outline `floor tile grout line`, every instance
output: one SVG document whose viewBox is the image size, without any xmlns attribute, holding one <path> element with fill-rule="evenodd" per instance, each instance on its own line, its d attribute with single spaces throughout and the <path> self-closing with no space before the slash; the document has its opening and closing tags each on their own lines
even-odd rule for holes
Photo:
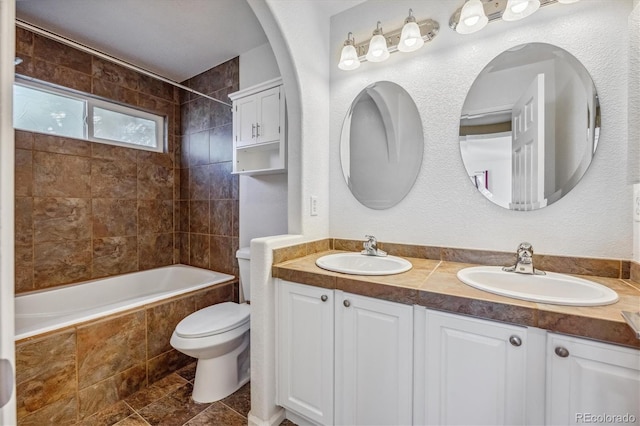
<svg viewBox="0 0 640 426">
<path fill-rule="evenodd" d="M 242 417 L 242 418 L 247 419 L 249 418 L 238 411 L 221 400 L 219 402 L 224 406 L 228 408 L 232 411 L 236 413 Z"/>
</svg>

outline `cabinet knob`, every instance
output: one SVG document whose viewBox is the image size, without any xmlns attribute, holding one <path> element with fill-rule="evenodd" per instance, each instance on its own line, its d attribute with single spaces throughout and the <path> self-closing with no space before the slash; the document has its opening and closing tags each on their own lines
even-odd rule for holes
<svg viewBox="0 0 640 426">
<path fill-rule="evenodd" d="M 565 358 L 569 356 L 569 352 L 566 348 L 559 346 L 555 348 L 555 353 L 560 357 Z"/>
<path fill-rule="evenodd" d="M 515 335 L 514 335 L 509 338 L 509 341 L 513 346 L 518 347 L 522 345 L 522 341 L 521 338 Z"/>
<path fill-rule="evenodd" d="M 349 300 L 344 300 L 343 303 L 344 306 L 348 308 L 348 306 L 349 308 L 351 304 Z"/>
<path fill-rule="evenodd" d="M 328 300 L 328 296 L 326 295 L 322 295 L 320 299 L 321 299 L 322 302 L 326 302 Z"/>
</svg>

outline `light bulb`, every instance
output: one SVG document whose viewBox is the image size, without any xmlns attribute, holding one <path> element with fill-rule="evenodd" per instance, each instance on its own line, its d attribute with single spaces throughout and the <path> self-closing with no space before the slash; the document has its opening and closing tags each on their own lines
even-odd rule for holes
<svg viewBox="0 0 640 426">
<path fill-rule="evenodd" d="M 538 10 L 540 6 L 540 0 L 508 0 L 506 7 L 502 15 L 502 19 L 506 21 L 513 21 L 517 20 L 522 19 L 532 14 Z"/>
<path fill-rule="evenodd" d="M 378 22 L 376 30 L 374 30 L 372 39 L 370 41 L 369 47 L 366 56 L 367 61 L 374 62 L 381 62 L 387 59 L 390 55 L 388 49 L 386 40 L 382 33 L 382 29 L 380 27 L 380 22 Z"/>
<path fill-rule="evenodd" d="M 347 39 L 341 52 L 341 55 L 338 67 L 343 70 L 352 70 L 357 69 L 360 65 L 360 63 L 357 52 L 354 45 L 355 41 L 352 36 L 352 33 L 349 33 Z"/>
<path fill-rule="evenodd" d="M 412 14 L 411 8 L 409 11 L 409 15 L 406 19 L 401 34 L 400 41 L 397 47 L 400 52 L 409 52 L 414 51 L 420 48 L 425 44 L 421 34 L 420 29 L 415 19 Z"/>
<path fill-rule="evenodd" d="M 480 30 L 486 26 L 488 22 L 488 19 L 485 13 L 483 4 L 481 0 L 468 0 L 461 9 L 459 21 L 455 29 L 460 34 L 469 34 Z"/>
</svg>

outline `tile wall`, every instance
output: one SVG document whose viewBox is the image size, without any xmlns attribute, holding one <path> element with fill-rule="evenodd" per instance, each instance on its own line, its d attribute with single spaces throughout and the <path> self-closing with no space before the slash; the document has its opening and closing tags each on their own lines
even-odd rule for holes
<svg viewBox="0 0 640 426">
<path fill-rule="evenodd" d="M 237 275 L 238 271 L 235 253 L 238 247 L 238 233 L 239 227 L 238 176 L 231 174 L 233 157 L 232 144 L 232 108 L 184 91 L 181 98 L 182 128 L 180 167 L 179 223 L 180 257 L 181 263 Z M 239 89 L 239 59 L 235 58 L 188 80 L 182 84 L 228 103 L 228 94 Z"/>
<path fill-rule="evenodd" d="M 16 55 L 24 60 L 16 69 L 16 73 L 96 95 L 164 115 L 168 118 L 168 145 L 166 153 L 157 153 L 16 130 L 16 293 L 172 264 L 179 261 L 179 245 L 175 243 L 174 219 L 175 195 L 179 190 L 174 152 L 178 147 L 176 135 L 180 128 L 179 89 L 22 29 L 17 29 Z"/>
<path fill-rule="evenodd" d="M 238 178 L 232 174 L 232 117 L 230 108 L 25 30 L 17 28 L 16 55 L 24 60 L 16 69 L 16 73 L 114 100 L 167 116 L 168 120 L 168 145 L 165 153 L 157 153 L 16 130 L 16 293 L 39 289 L 177 263 L 182 263 L 237 275 L 235 252 L 238 246 Z M 239 59 L 235 58 L 184 82 L 189 87 L 229 103 L 227 94 L 239 89 Z"/>
</svg>

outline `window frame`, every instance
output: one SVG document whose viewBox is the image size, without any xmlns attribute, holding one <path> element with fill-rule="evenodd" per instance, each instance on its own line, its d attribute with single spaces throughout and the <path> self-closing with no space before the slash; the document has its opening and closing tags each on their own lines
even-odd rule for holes
<svg viewBox="0 0 640 426">
<path fill-rule="evenodd" d="M 17 75 L 13 84 L 28 88 L 33 90 L 50 93 L 60 96 L 84 102 L 84 134 L 82 139 L 87 141 L 161 153 L 166 152 L 167 140 L 167 117 L 147 111 L 119 102 L 107 99 L 65 87 Z M 109 139 L 94 136 L 94 122 L 93 117 L 95 108 L 100 108 L 109 111 L 155 122 L 156 146 L 144 145 Z M 14 122 L 15 129 L 55 136 L 55 133 L 49 133 L 16 127 Z"/>
</svg>

